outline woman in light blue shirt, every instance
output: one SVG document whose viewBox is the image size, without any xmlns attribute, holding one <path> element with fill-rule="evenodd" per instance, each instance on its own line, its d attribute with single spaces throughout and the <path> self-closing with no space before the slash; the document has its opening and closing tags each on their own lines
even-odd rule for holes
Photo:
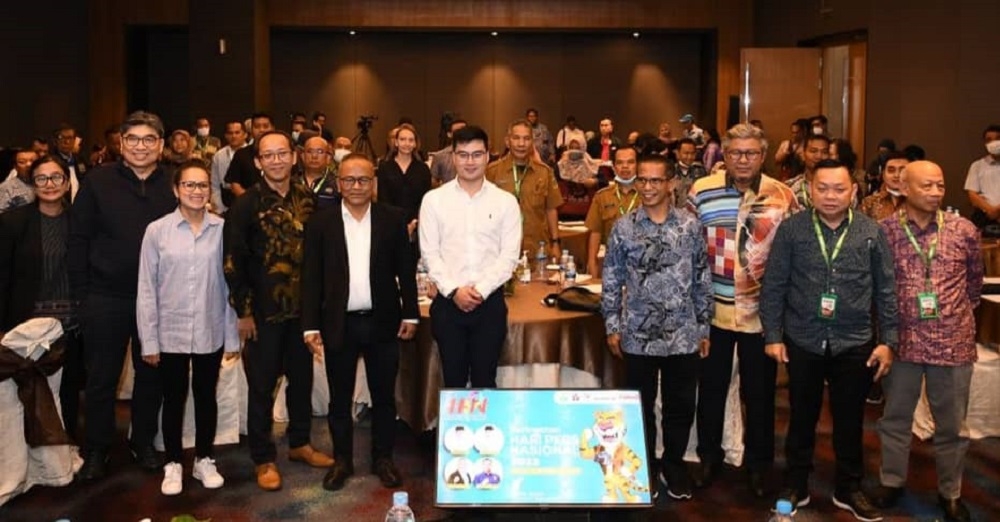
<svg viewBox="0 0 1000 522">
<path fill-rule="evenodd" d="M 229 306 L 227 286 L 223 274 L 223 219 L 207 211 L 211 189 L 209 173 L 200 161 L 189 161 L 180 165 L 174 175 L 174 192 L 179 202 L 178 209 L 148 225 L 142 244 L 138 280 L 137 321 L 144 362 L 159 368 L 163 385 L 162 431 L 167 460 L 161 490 L 164 495 L 176 495 L 182 491 L 182 427 L 189 383 L 189 371 L 194 399 L 196 432 L 196 456 L 192 475 L 207 488 L 220 488 L 225 481 L 216 469 L 212 453 L 217 421 L 216 391 L 223 351 L 227 360 L 237 357 L 240 349 L 234 310 Z"/>
</svg>

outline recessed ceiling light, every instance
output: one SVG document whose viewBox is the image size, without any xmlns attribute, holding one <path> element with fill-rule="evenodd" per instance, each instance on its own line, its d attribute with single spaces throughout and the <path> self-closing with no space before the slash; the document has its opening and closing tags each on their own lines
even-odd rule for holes
<svg viewBox="0 0 1000 522">
<path fill-rule="evenodd" d="M 356 31 L 352 30 L 350 30 L 349 33 L 349 35 L 353 36 L 356 35 Z"/>
<path fill-rule="evenodd" d="M 640 33 L 638 32 L 633 32 L 632 35 L 634 38 L 638 38 L 640 37 Z"/>
<path fill-rule="evenodd" d="M 495 36 L 494 37 L 498 36 L 498 32 L 496 31 L 492 31 L 491 34 L 491 36 Z"/>
</svg>

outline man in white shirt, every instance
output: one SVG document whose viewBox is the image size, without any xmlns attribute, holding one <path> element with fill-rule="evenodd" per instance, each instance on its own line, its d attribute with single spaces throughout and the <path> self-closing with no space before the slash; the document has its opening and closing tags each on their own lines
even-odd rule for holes
<svg viewBox="0 0 1000 522">
<path fill-rule="evenodd" d="M 227 145 L 213 155 L 211 161 L 211 182 L 212 186 L 211 197 L 212 211 L 218 214 L 224 214 L 228 209 L 228 204 L 232 204 L 232 196 L 227 185 L 224 181 L 225 175 L 236 151 L 246 146 L 246 133 L 241 122 L 235 120 L 226 123 L 224 135 Z"/>
<path fill-rule="evenodd" d="M 1000 237 L 1000 125 L 989 125 L 983 133 L 983 139 L 987 154 L 970 165 L 964 187 L 967 192 L 970 202 L 975 209 L 971 219 L 982 231 L 984 237 Z"/>
<path fill-rule="evenodd" d="M 420 211 L 419 224 L 421 250 L 431 279 L 438 290 L 430 309 L 432 334 L 438 344 L 445 388 L 464 388 L 470 380 L 473 388 L 495 388 L 497 365 L 507 332 L 507 307 L 502 295 L 502 286 L 509 279 L 516 264 L 521 243 L 521 217 L 518 202 L 512 194 L 484 179 L 489 154 L 487 134 L 480 127 L 466 126 L 453 134 L 453 156 L 457 177 L 425 195 Z"/>
</svg>

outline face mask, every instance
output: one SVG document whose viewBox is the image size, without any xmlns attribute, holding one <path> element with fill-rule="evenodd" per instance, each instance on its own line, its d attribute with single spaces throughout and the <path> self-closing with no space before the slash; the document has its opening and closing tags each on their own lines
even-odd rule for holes
<svg viewBox="0 0 1000 522">
<path fill-rule="evenodd" d="M 995 140 L 986 144 L 986 149 L 990 155 L 994 155 L 995 156 L 1000 155 L 1000 140 Z"/>
<path fill-rule="evenodd" d="M 335 149 L 333 157 L 336 162 L 340 163 L 342 159 L 352 152 L 350 149 L 337 148 L 339 149 Z"/>
<path fill-rule="evenodd" d="M 297 142 L 300 135 L 300 132 L 296 131 L 293 131 L 291 134 L 293 142 Z"/>
<path fill-rule="evenodd" d="M 210 132 L 210 128 L 208 127 L 201 127 L 197 128 L 197 135 L 200 137 L 208 137 Z"/>
<path fill-rule="evenodd" d="M 812 133 L 815 135 L 822 135 L 823 133 L 823 128 L 820 126 L 813 126 L 812 129 Z"/>
<path fill-rule="evenodd" d="M 628 179 L 624 179 L 617 175 L 616 175 L 614 179 L 616 183 L 625 186 L 629 186 L 633 185 L 635 181 L 635 177 Z"/>
</svg>

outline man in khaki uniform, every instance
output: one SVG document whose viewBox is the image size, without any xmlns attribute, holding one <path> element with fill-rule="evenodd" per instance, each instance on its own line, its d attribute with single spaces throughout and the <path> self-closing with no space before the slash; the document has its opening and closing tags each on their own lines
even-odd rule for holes
<svg viewBox="0 0 1000 522">
<path fill-rule="evenodd" d="M 517 120 L 510 125 L 506 139 L 509 154 L 488 166 L 486 170 L 486 179 L 501 188 L 513 194 L 518 200 L 522 215 L 522 250 L 529 250 L 529 255 L 537 250 L 539 242 L 544 241 L 549 247 L 550 256 L 559 256 L 561 252 L 559 237 L 557 208 L 564 202 L 551 168 L 538 160 L 534 150 L 532 130 L 531 124 L 525 120 Z"/>
<path fill-rule="evenodd" d="M 596 192 L 586 217 L 585 224 L 589 232 L 587 244 L 587 262 L 586 269 L 595 276 L 599 277 L 600 273 L 595 273 L 599 246 L 606 243 L 612 228 L 618 218 L 628 213 L 641 204 L 634 184 L 637 164 L 637 151 L 631 147 L 622 147 L 613 152 L 614 183 Z"/>
</svg>

